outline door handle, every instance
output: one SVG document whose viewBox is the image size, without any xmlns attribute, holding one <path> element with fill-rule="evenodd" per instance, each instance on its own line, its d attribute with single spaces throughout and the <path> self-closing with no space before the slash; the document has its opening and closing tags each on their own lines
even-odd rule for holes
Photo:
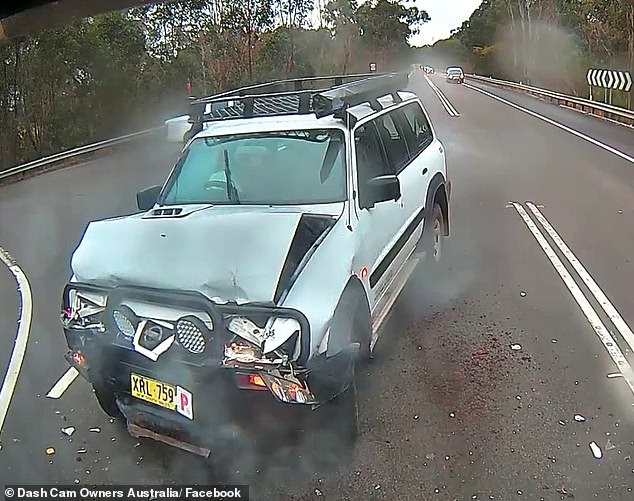
<svg viewBox="0 0 634 501">
<path fill-rule="evenodd" d="M 422 175 L 426 175 L 428 173 L 428 169 L 426 166 L 424 169 L 423 167 L 422 174 Z"/>
</svg>

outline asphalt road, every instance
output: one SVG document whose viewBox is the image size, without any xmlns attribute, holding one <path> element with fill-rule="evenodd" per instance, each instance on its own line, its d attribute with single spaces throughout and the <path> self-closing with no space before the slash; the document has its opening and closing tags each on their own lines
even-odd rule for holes
<svg viewBox="0 0 634 501">
<path fill-rule="evenodd" d="M 590 142 L 466 86 L 446 84 L 440 74 L 432 80 L 461 114 L 451 118 L 423 77 L 415 84 L 445 144 L 452 183 L 452 238 L 447 243 L 443 268 L 432 275 L 421 269 L 403 293 L 373 361 L 363 375 L 360 390 L 361 434 L 351 454 L 343 454 L 337 437 L 291 442 L 280 438 L 259 459 L 259 471 L 250 471 L 251 456 L 243 452 L 230 472 L 218 472 L 191 456 L 153 443 L 138 444 L 101 413 L 87 384 L 78 378 L 57 401 L 44 396 L 65 370 L 63 337 L 58 322 L 60 290 L 68 276 L 68 258 L 88 220 L 134 211 L 134 193 L 166 176 L 175 153 L 148 144 L 134 151 L 0 188 L 0 245 L 12 254 L 30 281 L 35 311 L 23 367 L 0 439 L 0 478 L 6 483 L 136 483 L 245 481 L 257 499 L 531 499 L 630 500 L 634 495 L 634 396 L 623 377 L 606 377 L 620 371 L 520 213 L 537 222 L 529 202 L 550 222 L 628 325 L 634 324 L 633 263 L 634 164 Z M 536 112 L 632 156 L 634 131 L 575 112 L 481 84 L 469 84 Z M 537 226 L 561 260 L 589 305 L 631 364 L 634 360 L 628 344 L 543 227 Z M 0 354 L 11 348 L 11 329 L 18 314 L 14 283 L 6 271 L 0 271 Z M 593 440 L 602 450 L 602 459 L 594 458 L 589 445 Z M 62 426 L 77 427 L 71 438 L 60 433 Z M 56 454 L 46 455 L 45 448 L 54 446 Z"/>
</svg>

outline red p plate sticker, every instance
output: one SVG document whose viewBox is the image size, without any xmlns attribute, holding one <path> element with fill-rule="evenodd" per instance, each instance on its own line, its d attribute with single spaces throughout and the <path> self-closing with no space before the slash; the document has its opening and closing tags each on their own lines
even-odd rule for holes
<svg viewBox="0 0 634 501">
<path fill-rule="evenodd" d="M 176 398 L 176 408 L 177 412 L 185 416 L 191 420 L 193 420 L 193 401 L 192 394 L 183 388 L 177 385 Z"/>
</svg>

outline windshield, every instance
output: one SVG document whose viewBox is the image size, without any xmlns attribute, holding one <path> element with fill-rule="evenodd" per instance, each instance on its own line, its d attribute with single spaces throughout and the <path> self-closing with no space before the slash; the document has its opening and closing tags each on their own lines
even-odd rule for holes
<svg viewBox="0 0 634 501">
<path fill-rule="evenodd" d="M 460 75 L 463 73 L 461 69 L 457 69 L 456 68 L 452 69 L 449 69 L 448 72 L 449 75 Z"/>
<path fill-rule="evenodd" d="M 343 130 L 335 129 L 322 130 L 297 130 L 201 138 L 195 139 L 183 153 L 167 183 L 160 204 L 167 205 L 203 203 L 220 204 L 286 205 L 322 204 L 345 201 L 347 193 Z"/>
</svg>

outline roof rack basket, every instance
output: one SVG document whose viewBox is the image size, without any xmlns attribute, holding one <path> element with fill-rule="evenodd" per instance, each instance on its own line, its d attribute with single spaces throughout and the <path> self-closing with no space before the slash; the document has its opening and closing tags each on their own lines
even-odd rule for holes
<svg viewBox="0 0 634 501">
<path fill-rule="evenodd" d="M 383 109 L 377 100 L 384 96 L 391 95 L 395 102 L 400 102 L 399 90 L 404 90 L 408 83 L 408 73 L 372 73 L 368 74 L 340 75 L 279 80 L 245 87 L 212 96 L 191 100 L 190 123 L 195 124 L 193 128 L 202 128 L 202 123 L 243 118 L 305 114 L 314 114 L 319 118 L 331 115 L 344 120 L 348 108 L 368 102 L 375 110 Z"/>
</svg>

